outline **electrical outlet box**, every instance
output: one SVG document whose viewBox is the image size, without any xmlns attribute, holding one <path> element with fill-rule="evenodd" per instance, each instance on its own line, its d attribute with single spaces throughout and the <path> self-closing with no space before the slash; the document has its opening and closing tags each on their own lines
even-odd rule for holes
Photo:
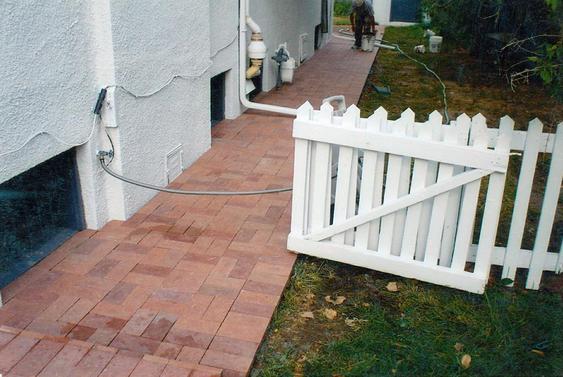
<svg viewBox="0 0 563 377">
<path fill-rule="evenodd" d="M 104 100 L 101 111 L 101 117 L 103 125 L 108 128 L 117 128 L 116 110 L 115 93 L 115 88 L 111 87 L 112 88 L 108 88 L 105 100 Z"/>
</svg>

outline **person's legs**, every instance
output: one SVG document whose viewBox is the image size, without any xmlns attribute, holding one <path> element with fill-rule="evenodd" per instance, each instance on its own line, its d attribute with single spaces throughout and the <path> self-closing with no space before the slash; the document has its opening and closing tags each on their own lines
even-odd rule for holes
<svg viewBox="0 0 563 377">
<path fill-rule="evenodd" d="M 356 20 L 355 31 L 355 47 L 360 48 L 361 48 L 363 31 L 364 25 L 363 20 Z"/>
</svg>

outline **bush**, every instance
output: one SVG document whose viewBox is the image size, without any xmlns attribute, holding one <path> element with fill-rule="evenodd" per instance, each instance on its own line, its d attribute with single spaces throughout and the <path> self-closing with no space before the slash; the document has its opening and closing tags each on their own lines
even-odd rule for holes
<svg viewBox="0 0 563 377">
<path fill-rule="evenodd" d="M 336 0 L 334 6 L 334 15 L 337 16 L 347 16 L 351 13 L 352 5 L 351 1 L 349 0 Z"/>
<path fill-rule="evenodd" d="M 560 92 L 562 59 L 561 46 L 561 26 L 563 19 L 560 0 L 423 0 L 423 10 L 429 14 L 432 20 L 432 28 L 452 44 L 470 50 L 474 56 L 490 60 L 495 63 L 503 62 L 504 67 L 500 66 L 512 85 L 527 81 L 532 77 L 539 78 L 559 96 Z"/>
</svg>

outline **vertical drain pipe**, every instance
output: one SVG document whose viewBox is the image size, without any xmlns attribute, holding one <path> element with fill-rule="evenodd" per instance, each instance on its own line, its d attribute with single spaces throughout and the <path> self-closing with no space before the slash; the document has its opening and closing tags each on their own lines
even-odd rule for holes
<svg viewBox="0 0 563 377">
<path fill-rule="evenodd" d="M 240 32 L 239 37 L 239 91 L 241 104 L 246 108 L 258 110 L 296 116 L 298 110 L 291 108 L 265 104 L 256 103 L 249 101 L 246 95 L 246 72 L 247 48 L 246 44 L 247 24 L 258 26 L 249 16 L 249 10 L 250 0 L 240 0 L 239 17 L 240 15 L 239 28 Z"/>
</svg>

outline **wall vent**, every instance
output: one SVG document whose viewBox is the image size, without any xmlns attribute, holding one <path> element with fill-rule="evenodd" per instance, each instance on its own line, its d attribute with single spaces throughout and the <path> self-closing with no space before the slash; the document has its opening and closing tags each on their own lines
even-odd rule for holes
<svg viewBox="0 0 563 377">
<path fill-rule="evenodd" d="M 167 182 L 170 183 L 175 179 L 182 173 L 184 169 L 183 158 L 183 152 L 182 143 L 172 150 L 166 155 L 166 172 Z"/>
</svg>

